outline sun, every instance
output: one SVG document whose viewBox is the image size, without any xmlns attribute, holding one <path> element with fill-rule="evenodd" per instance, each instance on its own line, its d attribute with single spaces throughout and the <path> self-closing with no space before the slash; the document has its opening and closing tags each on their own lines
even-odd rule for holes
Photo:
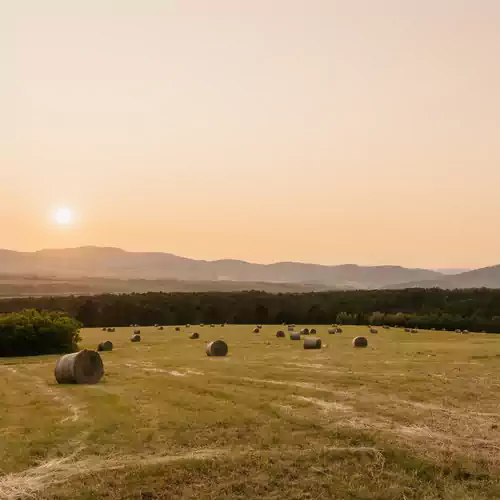
<svg viewBox="0 0 500 500">
<path fill-rule="evenodd" d="M 54 217 L 55 222 L 59 225 L 65 226 L 71 224 L 73 220 L 73 215 L 72 211 L 68 208 L 60 208 L 56 210 Z"/>
</svg>

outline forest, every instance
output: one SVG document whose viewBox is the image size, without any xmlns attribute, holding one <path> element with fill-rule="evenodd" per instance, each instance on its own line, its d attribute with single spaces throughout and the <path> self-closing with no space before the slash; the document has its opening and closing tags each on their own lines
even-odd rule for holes
<svg viewBox="0 0 500 500">
<path fill-rule="evenodd" d="M 123 326 L 137 324 L 145 326 L 157 324 L 167 325 L 213 323 L 253 324 L 257 323 L 274 324 L 288 323 L 305 324 L 369 324 L 444 329 L 466 329 L 473 331 L 500 332 L 500 290 L 487 289 L 443 290 L 437 289 L 424 289 L 355 291 L 340 291 L 274 294 L 257 291 L 239 292 L 159 293 L 125 294 L 109 294 L 90 296 L 66 296 L 30 298 L 14 298 L 0 300 L 0 313 L 11 313 L 29 309 L 58 311 L 66 313 L 87 327 Z"/>
</svg>

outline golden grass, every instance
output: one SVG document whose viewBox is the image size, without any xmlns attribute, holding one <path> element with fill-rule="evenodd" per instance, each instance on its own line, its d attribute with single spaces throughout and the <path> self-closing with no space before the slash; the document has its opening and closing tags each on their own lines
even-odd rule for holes
<svg viewBox="0 0 500 500">
<path fill-rule="evenodd" d="M 366 327 L 345 327 L 341 335 L 327 335 L 328 326 L 313 326 L 327 346 L 319 350 L 304 350 L 301 342 L 275 338 L 276 327 L 265 327 L 257 337 L 249 326 L 211 327 L 200 340 L 189 340 L 187 330 L 142 328 L 142 343 L 134 344 L 129 341 L 133 328 L 119 328 L 105 337 L 113 342 L 114 351 L 101 353 L 106 373 L 100 384 L 93 386 L 56 385 L 53 372 L 57 356 L 0 359 L 0 375 L 5 382 L 0 388 L 0 499 L 27 498 L 91 499 L 176 498 L 300 498 L 421 499 L 500 498 L 500 445 L 500 336 L 471 333 L 465 336 L 454 333 L 421 331 L 410 337 L 401 329 L 381 330 L 364 349 L 353 349 L 352 339 L 366 331 Z M 205 341 L 223 339 L 230 347 L 226 358 L 208 358 L 204 352 Z M 94 348 L 103 338 L 100 329 L 82 330 L 82 348 Z"/>
</svg>

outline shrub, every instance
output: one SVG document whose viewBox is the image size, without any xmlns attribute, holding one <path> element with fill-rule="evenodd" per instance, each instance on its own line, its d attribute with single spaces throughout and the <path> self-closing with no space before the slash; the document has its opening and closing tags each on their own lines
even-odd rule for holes
<svg viewBox="0 0 500 500">
<path fill-rule="evenodd" d="M 44 354 L 56 354 L 74 352 L 78 347 L 80 323 L 61 312 L 57 312 L 30 310 L 25 310 L 19 313 L 5 314 L 0 314 L 0 357 L 37 355 Z"/>
</svg>

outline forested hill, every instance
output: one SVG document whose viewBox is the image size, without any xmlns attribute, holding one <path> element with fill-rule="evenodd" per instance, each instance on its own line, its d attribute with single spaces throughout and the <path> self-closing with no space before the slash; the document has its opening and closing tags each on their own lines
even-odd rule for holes
<svg viewBox="0 0 500 500">
<path fill-rule="evenodd" d="M 408 289 L 406 290 L 345 291 L 293 294 L 272 294 L 261 292 L 207 293 L 154 293 L 115 295 L 21 298 L 0 300 L 0 312 L 11 312 L 32 308 L 65 311 L 88 327 L 99 326 L 123 326 L 135 323 L 146 326 L 156 324 L 171 325 L 176 324 L 221 323 L 225 322 L 247 324 L 263 323 L 268 324 L 279 324 L 283 322 L 302 324 L 329 324 L 333 323 L 413 326 L 423 328 L 467 329 L 473 331 L 500 332 L 500 290 L 481 289 L 448 291 L 437 289 Z"/>
</svg>

